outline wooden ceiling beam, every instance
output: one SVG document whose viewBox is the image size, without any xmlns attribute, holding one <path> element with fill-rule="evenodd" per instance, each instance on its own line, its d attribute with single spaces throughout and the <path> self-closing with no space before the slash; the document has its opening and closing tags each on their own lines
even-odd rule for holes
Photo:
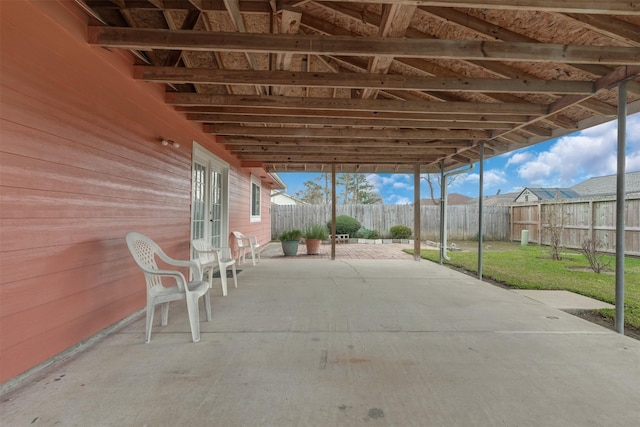
<svg viewBox="0 0 640 427">
<path fill-rule="evenodd" d="M 593 95 L 565 95 L 565 96 L 553 102 L 550 106 L 547 114 L 531 121 L 527 124 L 523 124 L 510 131 L 503 133 L 496 131 L 493 135 L 492 139 L 503 138 L 520 145 L 528 145 L 534 142 L 538 142 L 535 137 L 529 138 L 523 137 L 517 133 L 519 128 L 524 128 L 531 125 L 539 120 L 545 120 L 551 117 L 556 117 L 557 113 L 563 110 L 573 107 L 577 107 L 585 109 L 598 115 L 614 117 L 617 111 L 617 107 L 596 99 L 592 99 Z M 636 65 L 618 67 L 608 74 L 598 79 L 595 83 L 595 87 L 599 90 L 604 90 L 609 89 L 617 84 L 621 81 L 640 75 L 640 66 Z M 550 135 L 555 135 L 552 131 Z"/>
<path fill-rule="evenodd" d="M 366 139 L 417 139 L 421 140 L 434 139 L 486 139 L 490 137 L 490 133 L 486 131 L 473 129 L 467 130 L 443 130 L 439 129 L 423 130 L 401 129 L 340 129 L 319 127 L 315 128 L 296 128 L 248 126 L 226 125 L 203 125 L 203 132 L 228 136 L 257 136 L 280 137 L 319 138 L 343 138 Z"/>
<path fill-rule="evenodd" d="M 328 153 L 323 147 L 311 146 L 288 147 L 272 146 L 236 146 L 228 150 L 233 154 L 257 155 L 262 154 L 279 154 L 281 155 L 300 154 L 304 153 L 322 155 Z M 370 147 L 356 147 L 350 146 L 348 147 L 334 147 L 331 151 L 331 155 L 345 155 L 352 154 L 356 155 L 363 154 L 377 154 L 382 156 L 387 155 L 384 148 L 374 149 Z M 424 155 L 442 156 L 445 155 L 456 154 L 457 150 L 454 148 L 444 149 L 417 147 L 403 148 L 403 154 Z"/>
<path fill-rule="evenodd" d="M 473 31 L 477 34 L 490 40 L 498 39 L 507 42 L 516 42 L 539 43 L 541 41 L 510 30 L 480 19 L 453 8 L 437 7 L 422 7 L 419 9 L 448 23 L 454 23 L 464 29 Z M 602 65 L 586 64 L 567 64 L 573 67 L 598 76 L 608 74 L 611 70 Z M 490 70 L 498 70 L 495 63 L 487 63 L 485 60 L 485 64 L 478 64 Z M 503 66 L 502 71 L 509 71 L 507 66 Z M 522 70 L 513 70 L 517 74 Z"/>
<path fill-rule="evenodd" d="M 196 25 L 201 16 L 201 12 L 197 10 L 189 10 L 182 24 L 181 25 L 180 29 L 185 30 L 192 30 Z M 170 67 L 176 67 L 178 64 L 182 55 L 182 50 L 171 50 L 165 59 L 163 65 Z M 169 27 L 173 29 L 175 25 L 171 16 L 172 15 L 165 12 L 165 18 Z"/>
<path fill-rule="evenodd" d="M 640 64 L 640 47 L 596 46 L 462 40 L 418 39 L 377 39 L 373 42 L 372 38 L 336 36 L 330 37 L 310 35 L 269 34 L 187 31 L 156 29 L 104 27 L 90 26 L 88 30 L 88 43 L 105 47 L 144 50 L 162 49 L 167 50 L 178 49 L 183 50 L 206 51 L 316 54 L 366 56 L 386 55 L 409 58 L 454 59 L 504 61 L 548 62 L 624 65 Z"/>
<path fill-rule="evenodd" d="M 615 115 L 617 111 L 617 107 L 610 105 L 598 100 L 594 100 L 590 99 L 592 95 L 566 95 L 552 103 L 549 107 L 549 114 L 553 114 L 575 105 L 579 105 L 585 109 L 607 116 L 611 116 Z M 613 71 L 608 75 L 602 77 L 595 82 L 596 89 L 608 89 L 616 85 L 620 82 L 627 79 L 640 76 L 640 66 L 636 65 L 634 66 L 625 66 L 619 67 Z"/>
<path fill-rule="evenodd" d="M 410 163 L 398 164 L 387 161 L 383 163 L 363 164 L 338 164 L 330 162 L 306 163 L 297 163 L 291 162 L 287 163 L 269 162 L 251 162 L 245 161 L 240 163 L 244 167 L 251 167 L 248 165 L 253 165 L 253 167 L 263 167 L 267 170 L 274 172 L 325 172 L 329 170 L 332 164 L 336 166 L 337 173 L 347 172 L 370 173 L 404 173 L 413 174 L 415 163 Z M 439 169 L 433 165 L 433 161 L 426 164 L 421 164 L 420 169 L 421 173 L 439 173 Z M 257 164 L 261 166 L 254 166 Z"/>
<path fill-rule="evenodd" d="M 497 39 L 508 42 L 521 42 L 540 43 L 538 40 L 510 31 L 451 8 L 436 8 L 420 7 L 422 11 L 429 13 L 449 24 L 454 23 L 467 30 L 474 31 L 478 34 L 492 40 Z M 535 76 L 525 72 L 520 68 L 514 68 L 513 66 L 493 61 L 479 61 L 463 61 L 472 66 L 479 66 L 498 76 L 513 78 L 535 78 Z M 445 76 L 461 76 L 458 72 L 436 65 L 433 61 L 411 58 L 394 58 L 394 60 L 432 75 Z M 340 27 L 315 19 L 310 19 L 308 14 L 303 16 L 303 24 L 308 26 L 317 32 L 330 35 L 338 35 L 359 36 L 357 34 L 344 30 Z M 322 2 L 322 7 L 356 21 L 362 21 L 361 11 L 356 10 L 357 5 L 351 8 L 342 3 L 332 3 Z M 611 72 L 611 68 L 604 65 L 592 64 L 568 64 L 596 76 L 602 76 Z M 435 37 L 411 27 L 406 32 L 406 38 L 429 39 L 435 39 Z M 374 25 L 379 25 L 382 19 L 378 14 L 367 13 L 366 20 Z"/>
<path fill-rule="evenodd" d="M 302 11 L 289 7 L 287 7 L 282 9 L 279 19 L 280 19 L 279 33 L 286 34 L 294 34 L 298 33 L 302 15 Z M 276 56 L 276 61 L 275 65 L 276 69 L 281 71 L 290 70 L 293 57 L 293 54 L 289 53 L 278 53 Z M 274 95 L 284 95 L 284 86 L 280 85 L 272 88 L 272 90 Z"/>
<path fill-rule="evenodd" d="M 518 147 L 529 145 L 529 139 L 526 137 L 514 132 L 510 132 L 512 133 L 507 133 L 500 135 L 499 136 L 500 139 L 506 140 L 513 144 L 517 144 L 520 146 Z"/>
<path fill-rule="evenodd" d="M 485 115 L 502 114 L 530 115 L 535 116 L 547 114 L 549 108 L 545 105 L 526 103 L 490 103 L 468 102 L 435 102 L 423 101 L 370 100 L 339 98 L 308 98 L 273 96 L 238 95 L 217 95 L 190 93 L 165 93 L 165 100 L 168 104 L 178 106 L 197 106 L 256 107 L 290 109 L 354 110 L 367 111 L 381 111 L 411 113 L 468 114 L 481 114 Z"/>
<path fill-rule="evenodd" d="M 364 154 L 352 155 L 342 155 L 326 154 L 310 155 L 304 153 L 300 154 L 284 155 L 279 154 L 271 155 L 272 154 L 244 155 L 238 155 L 239 159 L 245 161 L 277 162 L 282 163 L 288 162 L 303 163 L 322 162 L 329 163 L 333 162 L 346 164 L 359 163 L 381 163 L 390 162 L 388 154 L 378 154 L 368 155 Z M 399 153 L 392 158 L 391 163 L 425 163 L 435 161 L 445 156 L 431 155 L 420 155 Z"/>
<path fill-rule="evenodd" d="M 516 124 L 530 122 L 534 117 L 526 115 L 508 114 L 460 114 L 450 113 L 444 114 L 436 113 L 398 112 L 387 112 L 374 110 L 370 111 L 329 110 L 323 109 L 291 109 L 248 107 L 203 106 L 198 105 L 194 106 L 176 106 L 175 110 L 179 112 L 198 114 L 228 114 L 248 116 L 257 115 L 284 117 L 317 117 L 328 118 L 359 119 L 427 121 L 446 121 L 453 122 L 457 121 L 486 123 L 488 128 L 492 128 L 496 124 Z"/>
<path fill-rule="evenodd" d="M 578 21 L 592 30 L 611 38 L 637 47 L 640 46 L 640 27 L 626 21 L 610 16 L 606 16 L 582 14 L 566 14 L 571 18 Z"/>
<path fill-rule="evenodd" d="M 381 127 L 447 129 L 512 129 L 514 125 L 507 123 L 492 123 L 468 121 L 437 121 L 403 120 L 365 119 L 358 119 L 338 117 L 307 117 L 295 115 L 251 115 L 229 114 L 186 114 L 187 119 L 193 121 L 212 124 L 217 123 L 236 123 L 296 125 L 317 125 L 336 127 Z"/>
<path fill-rule="evenodd" d="M 223 0 L 226 8 L 230 16 L 231 21 L 239 33 L 248 33 L 244 23 L 244 19 L 240 11 L 239 0 Z M 245 51 L 243 53 L 247 59 L 249 66 L 253 70 L 258 70 L 259 68 L 256 57 L 253 52 Z M 258 94 L 266 95 L 268 92 L 268 88 L 260 85 L 255 85 L 255 88 Z"/>
<path fill-rule="evenodd" d="M 452 0 L 368 0 L 367 3 L 378 4 L 414 4 L 420 6 L 437 6 L 463 8 L 473 8 L 507 10 L 521 11 L 525 10 L 566 13 L 607 14 L 622 15 L 640 15 L 640 6 L 637 2 L 625 0 L 610 0 L 606 1 L 586 0 L 561 1 L 555 0 L 492 0 L 474 1 Z M 296 5 L 308 0 L 279 0 L 279 5 Z M 324 0 L 328 2 L 362 3 L 358 0 Z"/>
<path fill-rule="evenodd" d="M 368 139 L 362 140 L 333 138 L 335 139 L 317 138 L 294 138 L 290 137 L 270 138 L 234 137 L 225 136 L 219 139 L 227 148 L 255 146 L 260 147 L 298 147 L 314 145 L 330 149 L 342 147 L 360 147 L 396 149 L 401 150 L 412 147 L 437 149 L 464 148 L 472 147 L 475 142 L 468 140 L 425 140 L 421 141 L 413 140 L 401 140 L 397 139 L 387 140 L 380 140 Z"/>
<path fill-rule="evenodd" d="M 254 85 L 258 82 L 269 85 L 309 87 L 360 88 L 395 90 L 441 91 L 511 93 L 591 94 L 596 91 L 594 83 L 590 81 L 519 79 L 413 76 L 392 74 L 311 72 L 279 71 L 228 70 L 204 68 L 185 68 L 142 66 L 134 66 L 134 79 L 153 82 L 172 83 Z"/>
<path fill-rule="evenodd" d="M 388 4 L 383 5 L 383 14 L 377 37 L 385 38 L 390 37 L 397 38 L 404 37 L 405 33 L 409 27 L 417 5 Z M 382 55 L 370 58 L 368 66 L 368 72 L 376 74 L 386 74 L 389 70 L 394 60 L 393 56 Z M 378 90 L 367 88 L 362 91 L 362 99 L 372 99 L 377 98 Z"/>
<path fill-rule="evenodd" d="M 626 15 L 640 15 L 640 7 L 635 1 L 613 0 L 604 1 L 584 0 L 575 0 L 568 2 L 553 0 L 521 0 L 517 1 L 509 0 L 470 1 L 450 0 L 368 0 L 368 3 L 377 4 L 406 4 L 410 5 L 492 9 L 521 11 L 525 10 L 585 14 Z M 165 10 L 181 10 L 197 8 L 203 11 L 225 11 L 223 0 L 161 0 Z M 267 1 L 248 1 L 240 0 L 240 10 L 244 13 L 271 13 L 271 7 Z M 137 2 L 133 4 L 127 0 L 127 7 L 131 9 L 146 9 L 157 10 L 156 6 L 149 2 Z M 277 5 L 279 9 L 288 6 L 300 6 L 310 0 L 278 0 Z M 118 8 L 117 2 L 105 1 L 95 7 L 104 8 Z M 328 2 L 360 3 L 356 0 L 323 0 Z"/>
<path fill-rule="evenodd" d="M 534 135 L 549 137 L 553 136 L 552 130 L 536 125 L 531 124 L 533 125 L 528 125 L 521 128 L 521 129 Z"/>
</svg>

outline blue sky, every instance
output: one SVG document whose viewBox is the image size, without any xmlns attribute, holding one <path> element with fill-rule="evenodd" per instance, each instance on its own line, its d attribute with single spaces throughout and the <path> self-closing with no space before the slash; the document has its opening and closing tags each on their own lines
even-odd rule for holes
<svg viewBox="0 0 640 427">
<path fill-rule="evenodd" d="M 499 189 L 501 193 L 518 192 L 527 186 L 546 187 L 570 187 L 589 178 L 615 174 L 617 162 L 617 120 L 549 141 L 494 157 L 485 159 L 484 174 L 484 195 L 495 195 Z M 413 174 L 371 174 L 366 177 L 380 193 L 386 204 L 404 204 L 413 202 Z M 640 112 L 627 117 L 626 172 L 640 171 Z M 449 187 L 448 193 L 458 193 L 477 198 L 479 189 L 479 166 L 477 162 L 469 173 L 460 175 Z M 287 186 L 287 194 L 294 195 L 305 188 L 303 183 L 319 175 L 312 173 L 277 173 Z M 421 186 L 421 198 L 430 198 L 428 186 L 423 179 Z M 436 189 L 436 198 L 440 189 Z"/>
</svg>

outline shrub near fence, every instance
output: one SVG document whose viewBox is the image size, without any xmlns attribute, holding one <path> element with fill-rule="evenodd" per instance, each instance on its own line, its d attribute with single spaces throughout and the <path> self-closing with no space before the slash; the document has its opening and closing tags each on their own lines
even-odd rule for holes
<svg viewBox="0 0 640 427">
<path fill-rule="evenodd" d="M 561 243 L 563 247 L 579 249 L 585 240 L 592 239 L 601 241 L 607 247 L 605 251 L 613 252 L 615 243 L 615 199 L 611 197 L 605 197 L 598 199 L 579 199 L 539 203 L 515 204 L 508 206 L 483 206 L 484 240 L 520 240 L 522 230 L 528 230 L 530 243 L 549 244 L 549 237 L 545 230 L 548 226 L 544 219 L 554 217 L 562 219 L 562 236 Z M 390 228 L 395 225 L 405 225 L 413 229 L 413 205 L 337 205 L 337 215 L 347 215 L 355 218 L 367 229 L 376 230 L 384 237 L 389 236 Z M 331 219 L 331 207 L 327 205 L 272 205 L 272 236 L 278 236 L 282 231 L 293 228 L 301 228 L 310 223 L 325 223 Z M 463 240 L 472 240 L 478 236 L 478 205 L 449 205 L 448 210 L 448 241 Z M 640 256 L 640 199 L 636 195 L 626 197 L 625 254 Z M 440 206 L 421 206 L 421 239 L 439 241 L 440 213 Z"/>
<path fill-rule="evenodd" d="M 516 204 L 512 206 L 511 240 L 519 240 L 522 230 L 529 230 L 529 242 L 546 245 L 550 244 L 549 221 L 560 222 L 561 234 L 560 243 L 562 247 L 577 249 L 581 249 L 583 242 L 587 240 L 597 240 L 603 243 L 603 251 L 610 252 L 615 251 L 616 229 L 616 202 L 613 197 L 597 199 L 571 199 L 560 202 L 541 202 L 522 204 Z M 625 203 L 625 254 L 630 255 L 640 255 L 640 197 L 627 197 Z"/>
<path fill-rule="evenodd" d="M 404 225 L 414 229 L 413 218 L 413 205 L 340 205 L 336 206 L 337 215 L 346 215 L 357 219 L 365 229 L 378 231 L 381 236 L 388 237 L 390 233 L 390 228 L 395 225 Z M 272 205 L 271 217 L 272 221 L 272 236 L 277 236 L 284 230 L 295 228 L 304 228 L 305 224 L 316 223 L 325 223 L 331 219 L 331 205 Z M 478 235 L 478 207 L 474 205 L 451 205 L 447 207 L 448 215 L 448 241 L 459 240 L 472 240 Z M 509 240 L 510 223 L 509 218 L 510 213 L 509 207 L 503 206 L 483 206 L 484 238 L 488 240 Z M 439 241 L 440 206 L 421 206 L 421 239 Z"/>
</svg>

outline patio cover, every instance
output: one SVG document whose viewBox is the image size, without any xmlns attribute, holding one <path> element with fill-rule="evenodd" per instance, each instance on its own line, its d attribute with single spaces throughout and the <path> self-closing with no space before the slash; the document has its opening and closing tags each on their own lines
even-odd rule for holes
<svg viewBox="0 0 640 427">
<path fill-rule="evenodd" d="M 640 112 L 640 3 L 633 1 L 586 1 L 528 0 L 456 1 L 398 0 L 344 1 L 272 0 L 126 1 L 76 0 L 94 19 L 88 31 L 88 43 L 107 48 L 131 50 L 136 56 L 133 78 L 166 84 L 166 102 L 195 122 L 199 122 L 248 167 L 263 167 L 271 172 L 294 171 L 329 171 L 329 165 L 336 165 L 339 171 L 413 173 L 417 164 L 421 173 L 455 169 L 479 160 L 481 142 L 487 158 L 616 119 L 619 82 L 627 80 L 627 113 Z"/>
</svg>

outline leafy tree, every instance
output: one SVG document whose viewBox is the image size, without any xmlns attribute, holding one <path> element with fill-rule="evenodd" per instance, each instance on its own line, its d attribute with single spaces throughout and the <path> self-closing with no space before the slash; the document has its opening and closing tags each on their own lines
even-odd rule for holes
<svg viewBox="0 0 640 427">
<path fill-rule="evenodd" d="M 331 197 L 330 178 L 328 173 L 323 173 L 323 174 L 315 178 L 317 179 L 317 180 L 322 182 L 323 184 L 323 192 L 324 198 L 323 203 L 328 206 L 331 202 Z"/>
<path fill-rule="evenodd" d="M 337 176 L 336 181 L 337 188 L 344 187 L 341 196 L 344 204 L 368 204 L 383 203 L 382 197 L 380 195 L 366 178 L 366 175 L 354 173 L 345 173 Z"/>
<path fill-rule="evenodd" d="M 344 173 L 336 175 L 336 187 L 338 195 L 338 201 L 344 204 L 370 204 L 383 203 L 383 199 L 368 180 L 364 174 L 358 174 Z M 305 189 L 295 193 L 296 198 L 311 204 L 330 204 L 331 198 L 331 194 L 329 174 L 321 174 L 310 180 L 303 183 Z"/>
<path fill-rule="evenodd" d="M 318 183 L 313 180 L 310 180 L 303 183 L 305 190 L 299 191 L 295 193 L 296 198 L 307 203 L 312 204 L 325 204 L 325 197 L 323 193 L 322 188 Z"/>
<path fill-rule="evenodd" d="M 366 178 L 366 176 L 359 174 L 358 176 L 362 178 L 357 182 L 357 187 L 355 191 L 355 203 L 362 204 L 382 204 L 383 200 L 380 194 Z"/>
</svg>

